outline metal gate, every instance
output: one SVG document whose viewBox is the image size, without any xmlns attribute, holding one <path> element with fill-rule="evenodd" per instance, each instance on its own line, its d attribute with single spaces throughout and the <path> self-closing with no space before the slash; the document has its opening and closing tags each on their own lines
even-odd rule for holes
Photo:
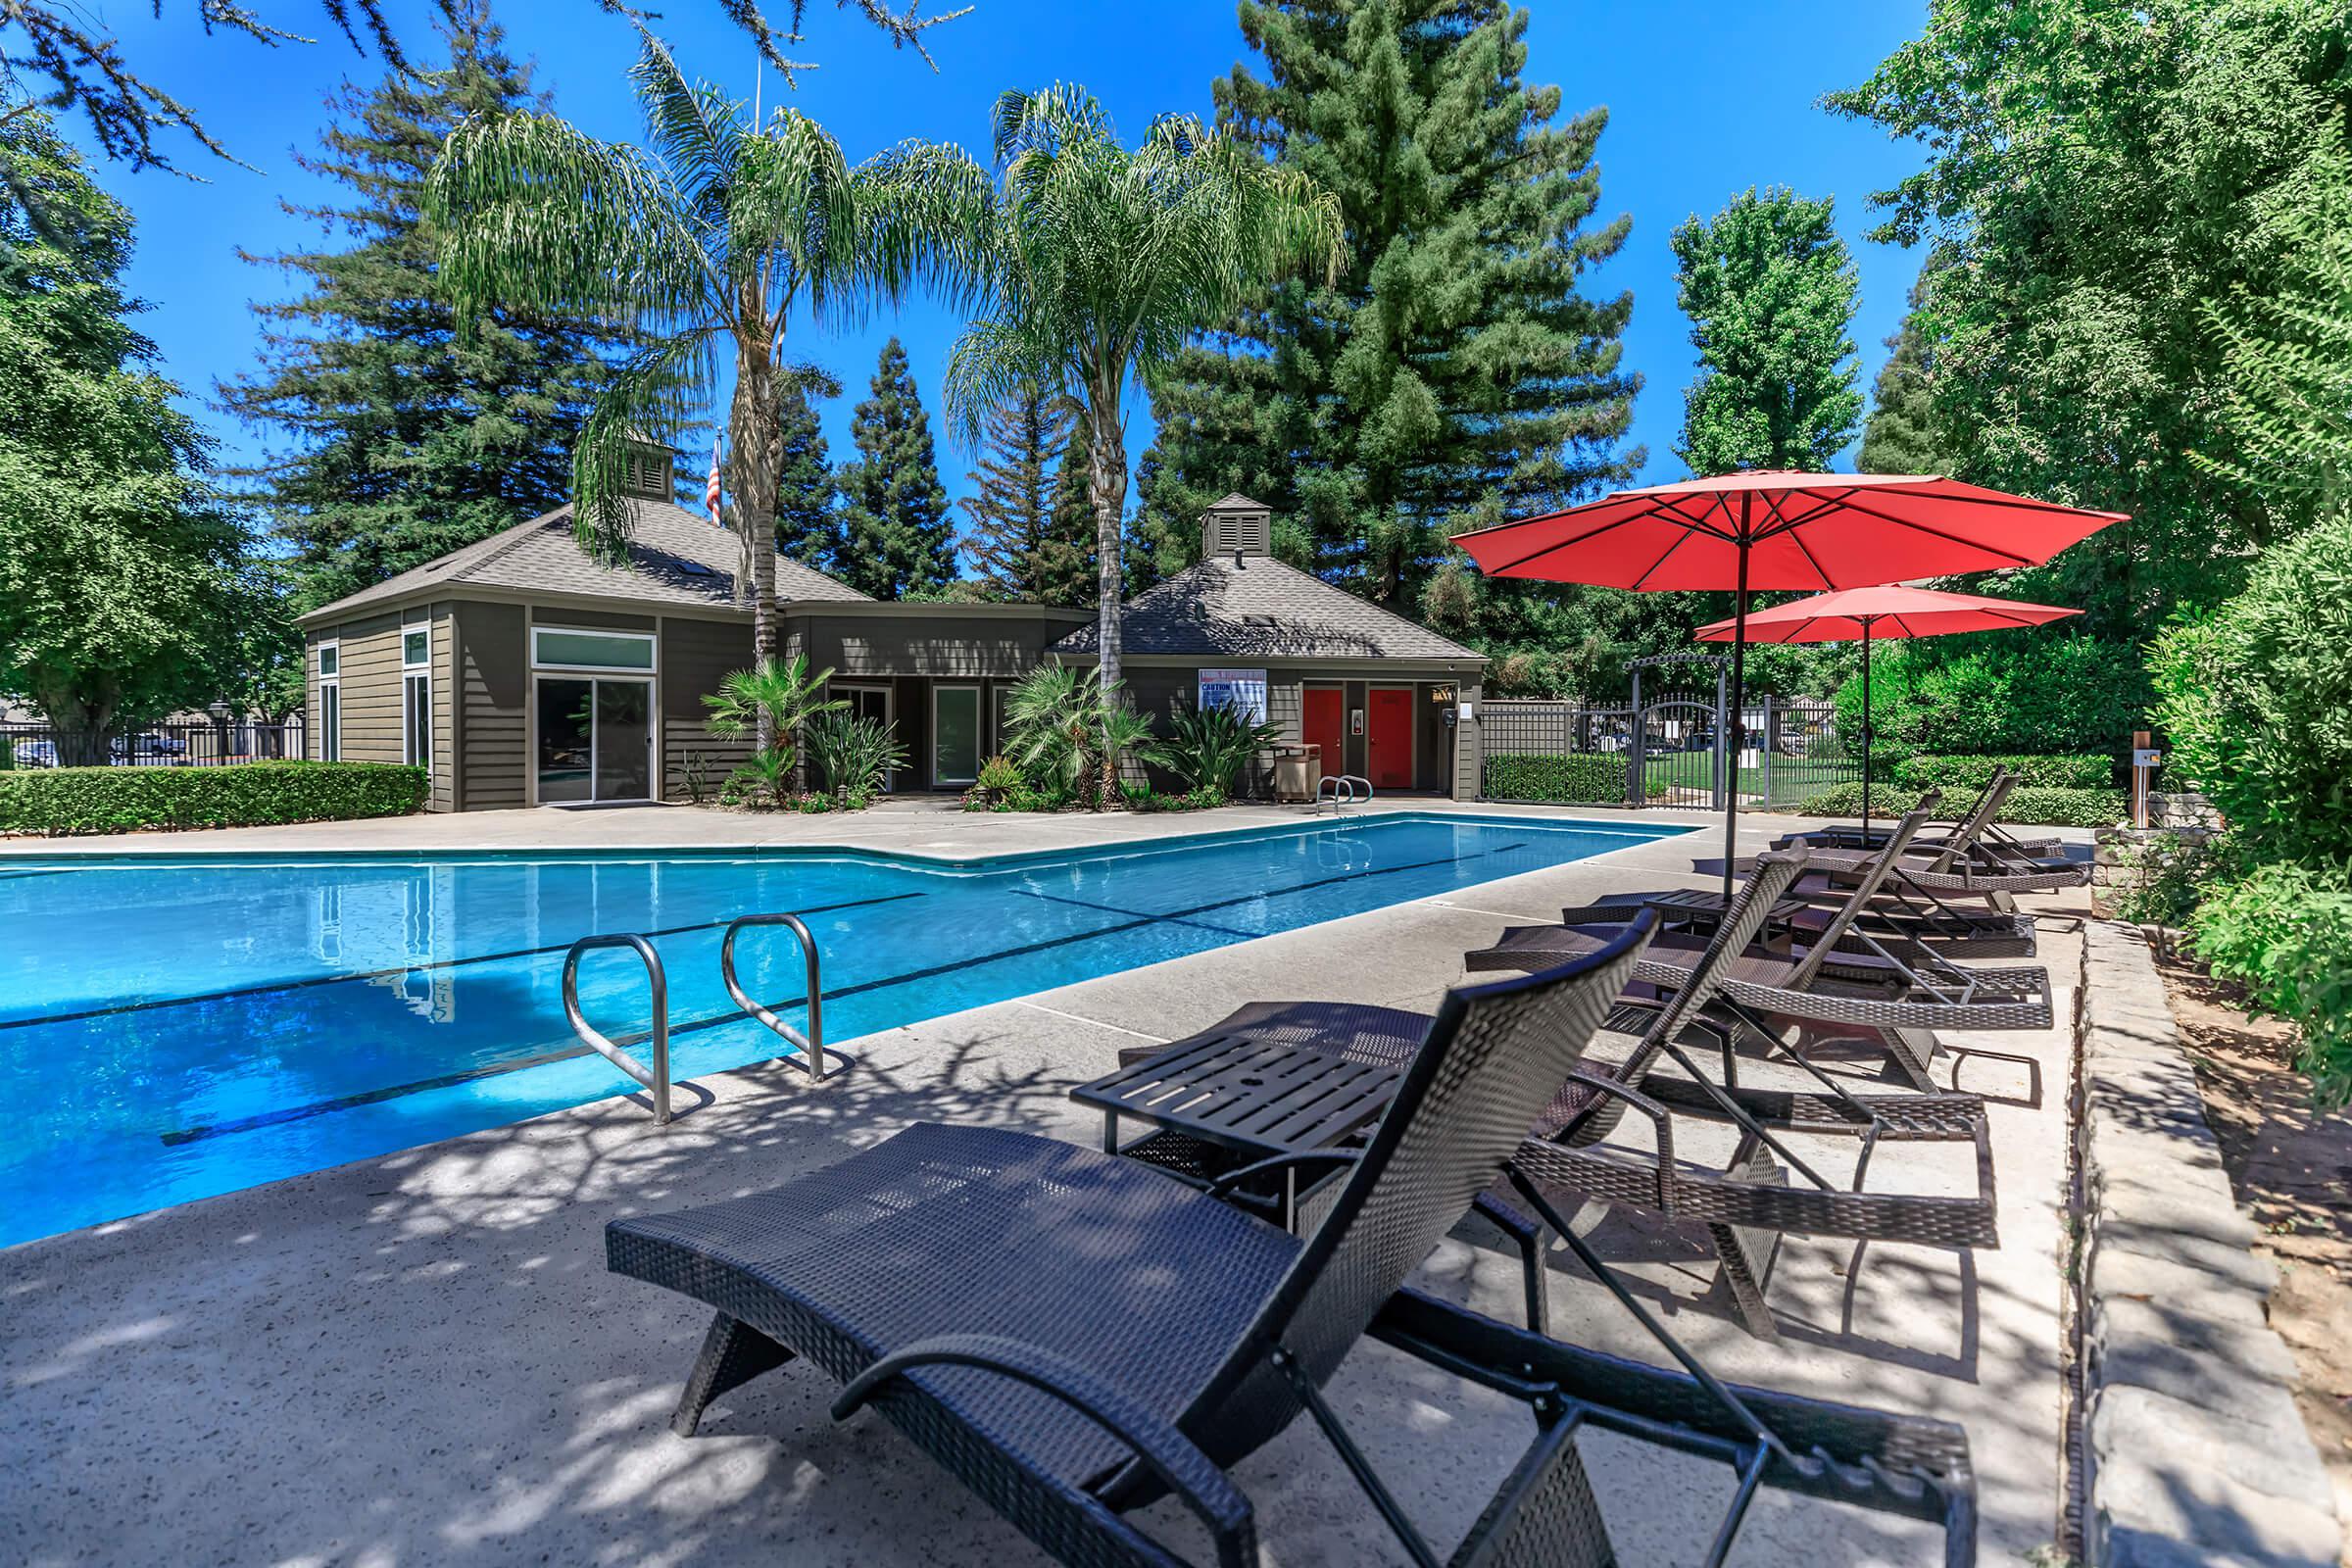
<svg viewBox="0 0 2352 1568">
<path fill-rule="evenodd" d="M 1632 703 L 1641 719 L 1635 730 L 1635 754 L 1629 762 L 1629 804 L 1721 808 L 1726 785 L 1725 659 L 1711 654 L 1671 654 L 1632 662 Z"/>
<path fill-rule="evenodd" d="M 1721 807 L 1725 785 L 1723 660 L 1713 655 L 1668 655 L 1634 662 L 1631 702 L 1623 707 L 1595 708 L 1555 701 L 1493 701 L 1481 705 L 1482 799 L 1507 802 L 1634 806 Z"/>
</svg>

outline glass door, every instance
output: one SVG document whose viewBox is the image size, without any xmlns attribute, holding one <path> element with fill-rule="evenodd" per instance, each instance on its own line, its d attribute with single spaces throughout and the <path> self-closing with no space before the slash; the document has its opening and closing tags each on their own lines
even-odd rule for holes
<svg viewBox="0 0 2352 1568">
<path fill-rule="evenodd" d="M 651 683 L 643 680 L 542 676 L 538 681 L 536 754 L 538 800 L 542 805 L 651 799 L 652 795 Z"/>
<path fill-rule="evenodd" d="M 652 766 L 651 685 L 647 681 L 600 680 L 596 682 L 594 749 L 593 766 L 595 798 L 600 801 L 644 800 L 652 797 Z"/>
<path fill-rule="evenodd" d="M 942 686 L 934 687 L 932 740 L 932 783 L 942 788 L 975 783 L 980 763 L 981 728 L 981 691 L 977 686 Z"/>
</svg>

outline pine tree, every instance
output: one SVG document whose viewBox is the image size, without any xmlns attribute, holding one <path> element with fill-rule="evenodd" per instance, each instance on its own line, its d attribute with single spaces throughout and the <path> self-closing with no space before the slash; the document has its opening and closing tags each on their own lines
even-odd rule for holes
<svg viewBox="0 0 2352 1568">
<path fill-rule="evenodd" d="M 1618 251 L 1631 225 L 1624 217 L 1587 232 L 1600 196 L 1593 157 L 1605 111 L 1559 121 L 1560 91 L 1525 81 L 1527 13 L 1495 0 L 1298 0 L 1240 7 L 1244 35 L 1265 56 L 1265 77 L 1240 67 L 1215 88 L 1220 121 L 1338 195 L 1348 227 L 1348 267 L 1330 288 L 1295 282 L 1193 351 L 1155 393 L 1160 466 L 1147 509 L 1177 567 L 1198 549 L 1184 521 L 1229 490 L 1251 495 L 1273 508 L 1278 535 L 1299 541 L 1315 568 L 1409 612 L 1458 526 L 1570 501 L 1634 470 L 1615 445 L 1629 425 L 1638 379 L 1618 368 L 1631 296 L 1596 302 L 1579 290 L 1585 272 Z"/>
<path fill-rule="evenodd" d="M 1785 187 L 1743 192 L 1710 221 L 1691 217 L 1673 231 L 1681 307 L 1691 322 L 1690 341 L 1699 352 L 1700 373 L 1686 393 L 1686 418 L 1680 454 L 1695 474 L 1715 474 L 1745 467 L 1826 470 L 1857 430 L 1862 408 L 1851 324 L 1857 305 L 1858 271 L 1835 229 L 1833 201 L 1804 199 Z"/>
<path fill-rule="evenodd" d="M 1951 459 L 1936 440 L 1932 380 L 1933 367 L 1928 328 L 1920 312 L 1921 286 L 1915 282 L 1910 295 L 1910 307 L 1897 333 L 1885 340 L 1890 356 L 1874 382 L 1871 409 L 1865 424 L 1856 467 L 1862 472 L 1915 474 L 1951 472 Z"/>
<path fill-rule="evenodd" d="M 937 591 L 956 577 L 954 526 L 946 493 L 939 479 L 932 434 L 902 345 L 895 335 L 884 345 L 868 397 L 855 411 L 852 435 L 860 459 L 839 472 L 846 545 L 838 576 L 863 591 L 885 600 Z"/>
<path fill-rule="evenodd" d="M 301 280 L 295 297 L 252 307 L 264 329 L 260 369 L 215 387 L 221 408 L 283 441 L 252 474 L 278 530 L 293 545 L 308 603 L 336 598 L 564 503 L 568 498 L 572 443 L 604 372 L 600 356 L 616 341 L 609 328 L 584 319 L 540 319 L 501 311 L 482 321 L 478 339 L 462 348 L 436 266 L 438 238 L 418 213 L 423 182 L 447 132 L 463 118 L 541 105 L 527 65 L 511 58 L 483 0 L 461 0 L 444 28 L 449 65 L 415 76 L 394 70 L 371 91 L 345 84 L 318 154 L 296 158 L 302 168 L 349 188 L 342 202 L 290 209 L 329 233 L 357 236 L 351 248 L 244 258 Z"/>
<path fill-rule="evenodd" d="M 778 487 L 775 514 L 777 548 L 786 556 L 822 571 L 842 571 L 846 548 L 840 510 L 837 505 L 835 479 L 814 400 L 841 396 L 840 381 L 815 365 L 792 367 L 778 377 L 779 436 Z"/>
<path fill-rule="evenodd" d="M 1071 437 L 1075 410 L 1032 386 L 1015 395 L 990 416 L 980 466 L 966 476 L 975 489 L 964 505 L 970 530 L 965 543 L 985 591 L 995 598 L 1081 608 L 1091 603 L 1094 587 L 1091 515 L 1071 514 L 1059 505 L 1062 474 L 1055 466 Z"/>
</svg>

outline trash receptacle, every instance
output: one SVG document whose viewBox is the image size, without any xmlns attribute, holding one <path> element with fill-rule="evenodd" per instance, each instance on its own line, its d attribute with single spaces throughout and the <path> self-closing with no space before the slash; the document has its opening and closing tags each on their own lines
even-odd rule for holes
<svg viewBox="0 0 2352 1568">
<path fill-rule="evenodd" d="M 1319 744 L 1277 747 L 1274 764 L 1274 788 L 1277 801 L 1287 803 L 1311 803 L 1317 799 L 1322 774 Z"/>
</svg>

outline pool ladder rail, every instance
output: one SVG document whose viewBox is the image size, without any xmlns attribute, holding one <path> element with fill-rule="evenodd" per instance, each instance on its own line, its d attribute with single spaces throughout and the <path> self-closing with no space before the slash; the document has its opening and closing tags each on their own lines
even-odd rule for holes
<svg viewBox="0 0 2352 1568">
<path fill-rule="evenodd" d="M 1314 811 L 1320 815 L 1323 805 L 1328 801 L 1337 816 L 1345 805 L 1370 803 L 1374 798 L 1374 787 L 1369 779 L 1361 775 L 1335 774 L 1324 776 L 1319 780 Z"/>
<path fill-rule="evenodd" d="M 657 1125 L 670 1122 L 670 1060 L 666 972 L 660 956 L 645 937 L 629 932 L 582 937 L 567 950 L 562 976 L 562 998 L 566 1019 L 577 1037 L 650 1092 Z M 725 927 L 720 950 L 721 978 L 729 995 L 743 1011 L 781 1038 L 802 1060 L 811 1083 L 820 1083 L 855 1062 L 852 1055 L 823 1046 L 819 949 L 805 923 L 791 912 L 742 916 Z M 580 960 L 587 953 L 603 949 L 626 949 L 636 954 L 646 969 L 649 983 L 652 1025 L 648 1037 L 652 1047 L 650 1066 L 588 1022 L 580 1004 L 577 981 Z M 746 928 L 783 926 L 795 934 L 805 957 L 808 1028 L 805 1034 L 776 1015 L 771 1006 L 755 1000 L 742 988 L 734 962 L 737 938 Z M 827 1068 L 828 1055 L 839 1065 Z"/>
</svg>

